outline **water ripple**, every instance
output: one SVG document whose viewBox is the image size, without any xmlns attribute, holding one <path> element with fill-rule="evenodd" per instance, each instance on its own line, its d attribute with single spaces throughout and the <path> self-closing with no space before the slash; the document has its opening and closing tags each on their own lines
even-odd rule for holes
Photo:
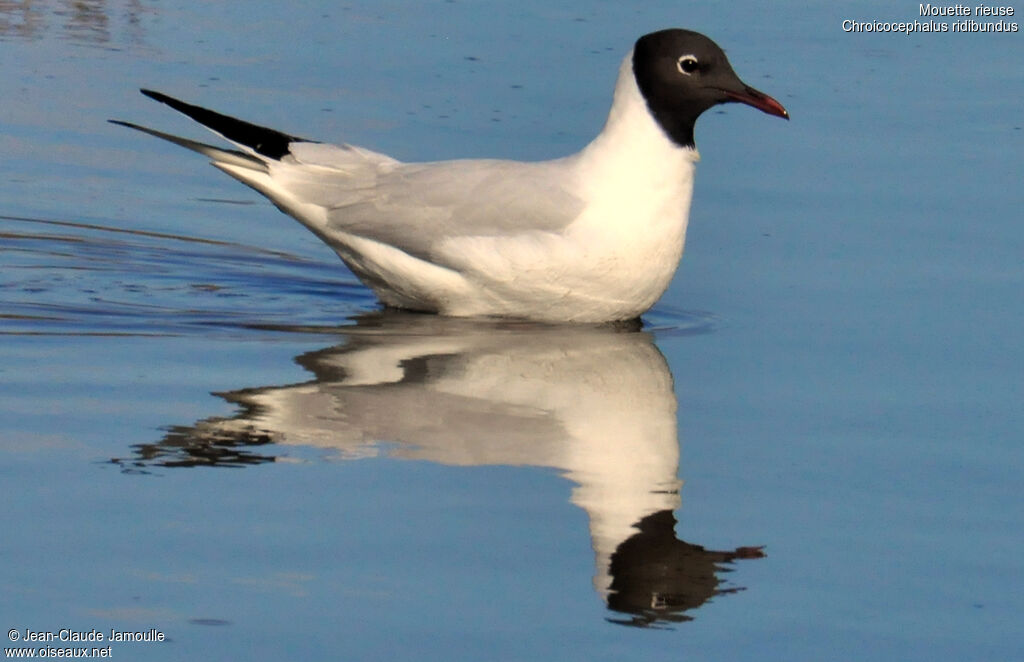
<svg viewBox="0 0 1024 662">
<path fill-rule="evenodd" d="M 0 334 L 35 335 L 178 335 L 232 331 L 264 325 L 324 326 L 341 324 L 351 316 L 377 307 L 373 296 L 339 263 L 319 261 L 283 252 L 227 242 L 84 223 L 0 215 L 0 259 L 5 267 L 0 274 Z"/>
</svg>

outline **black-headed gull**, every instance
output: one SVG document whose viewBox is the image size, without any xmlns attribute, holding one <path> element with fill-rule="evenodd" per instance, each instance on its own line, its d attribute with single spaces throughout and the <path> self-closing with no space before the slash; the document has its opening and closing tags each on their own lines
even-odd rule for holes
<svg viewBox="0 0 1024 662">
<path fill-rule="evenodd" d="M 387 306 L 458 316 L 500 316 L 556 322 L 604 322 L 636 318 L 650 308 L 667 288 L 682 254 L 690 206 L 695 165 L 694 124 L 700 114 L 717 103 L 740 102 L 788 120 L 788 113 L 779 102 L 741 82 L 722 51 L 712 40 L 696 32 L 672 28 L 641 37 L 621 65 L 608 120 L 600 134 L 577 154 L 551 161 L 463 160 L 408 164 L 360 147 L 319 143 L 255 125 L 143 89 L 143 93 L 174 108 L 236 145 L 238 150 L 223 149 L 121 121 L 110 121 L 160 137 L 210 157 L 214 166 L 263 194 L 322 239 Z"/>
</svg>

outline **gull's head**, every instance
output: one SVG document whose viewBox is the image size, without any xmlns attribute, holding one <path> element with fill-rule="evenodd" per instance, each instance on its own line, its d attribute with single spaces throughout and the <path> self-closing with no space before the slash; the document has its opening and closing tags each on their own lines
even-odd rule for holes
<svg viewBox="0 0 1024 662">
<path fill-rule="evenodd" d="M 745 103 L 766 113 L 788 119 L 788 113 L 778 101 L 742 82 L 733 70 L 724 52 L 715 42 L 700 33 L 679 29 L 668 29 L 643 36 L 637 41 L 633 51 L 633 71 L 637 84 L 652 114 L 665 132 L 678 145 L 693 146 L 693 125 L 701 113 L 717 104 L 733 102 Z"/>
</svg>

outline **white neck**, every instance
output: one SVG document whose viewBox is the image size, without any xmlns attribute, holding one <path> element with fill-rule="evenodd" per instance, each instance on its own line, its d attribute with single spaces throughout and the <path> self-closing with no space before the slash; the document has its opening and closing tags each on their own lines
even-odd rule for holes
<svg viewBox="0 0 1024 662">
<path fill-rule="evenodd" d="M 584 209 L 566 232 L 576 244 L 585 248 L 586 262 L 594 267 L 587 272 L 585 282 L 574 283 L 576 291 L 586 293 L 593 302 L 594 318 L 611 314 L 620 318 L 642 314 L 663 294 L 676 270 L 684 247 L 697 153 L 695 149 L 679 146 L 668 137 L 651 114 L 635 80 L 630 53 L 621 66 L 607 123 L 601 133 L 579 153 L 570 158 L 575 174 L 575 192 L 584 203 Z"/>
<path fill-rule="evenodd" d="M 614 167 L 617 163 L 621 169 L 635 175 L 648 176 L 655 174 L 657 179 L 677 173 L 680 169 L 692 170 L 692 164 L 700 158 L 695 148 L 679 146 L 670 139 L 651 114 L 636 82 L 633 70 L 633 54 L 631 50 L 621 65 L 608 118 L 600 134 L 578 155 L 582 162 L 592 167 L 611 161 L 605 167 Z M 643 164 L 650 167 L 636 167 Z"/>
</svg>

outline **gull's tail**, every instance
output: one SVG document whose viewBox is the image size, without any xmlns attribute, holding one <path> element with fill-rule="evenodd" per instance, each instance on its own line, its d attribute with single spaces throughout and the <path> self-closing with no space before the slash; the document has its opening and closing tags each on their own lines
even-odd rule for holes
<svg viewBox="0 0 1024 662">
<path fill-rule="evenodd" d="M 290 146 L 301 143 L 308 145 L 316 143 L 268 128 L 256 125 L 172 98 L 159 92 L 143 89 L 142 93 L 184 114 L 235 145 L 239 149 L 227 149 L 192 140 L 121 120 L 109 120 L 112 124 L 128 127 L 184 147 L 208 157 L 215 167 L 264 195 L 281 210 L 297 219 L 319 236 L 326 239 L 323 233 L 323 208 L 304 199 L 287 185 L 275 180 L 271 170 L 283 157 L 291 155 Z"/>
<path fill-rule="evenodd" d="M 109 120 L 112 124 L 128 127 L 171 142 L 204 155 L 212 159 L 215 165 L 235 166 L 267 172 L 267 160 L 279 160 L 289 153 L 289 146 L 294 142 L 313 142 L 265 127 L 260 126 L 184 102 L 156 91 L 141 89 L 143 94 L 180 112 L 239 147 L 242 151 L 224 149 L 166 133 L 121 120 Z"/>
<path fill-rule="evenodd" d="M 264 172 L 269 171 L 264 161 L 256 157 L 245 153 L 241 151 L 225 149 L 177 136 L 120 120 L 107 120 L 111 123 L 133 129 L 168 141 L 199 153 L 210 158 L 215 165 L 223 164 L 236 166 L 246 169 L 258 170 Z"/>
</svg>

